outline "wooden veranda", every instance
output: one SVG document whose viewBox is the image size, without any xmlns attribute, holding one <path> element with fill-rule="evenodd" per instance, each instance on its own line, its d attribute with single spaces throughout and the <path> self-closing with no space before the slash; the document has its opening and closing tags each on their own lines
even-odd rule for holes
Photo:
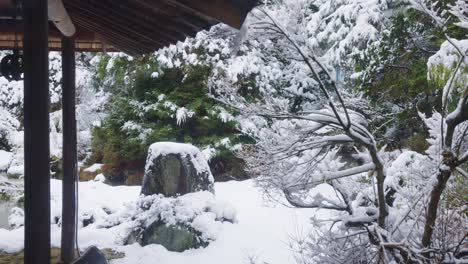
<svg viewBox="0 0 468 264">
<path fill-rule="evenodd" d="M 0 49 L 22 51 L 24 85 L 25 203 L 25 241 L 24 264 L 50 264 L 50 195 L 49 134 L 49 87 L 48 54 L 49 50 L 62 51 L 62 64 L 63 152 L 63 168 L 64 166 L 61 259 L 63 263 L 72 263 L 75 258 L 75 249 L 76 199 L 75 192 L 77 173 L 75 104 L 75 51 L 121 51 L 134 56 L 142 55 L 193 36 L 198 32 L 221 22 L 236 28 L 240 28 L 248 12 L 257 4 L 257 0 L 0 0 Z"/>
</svg>

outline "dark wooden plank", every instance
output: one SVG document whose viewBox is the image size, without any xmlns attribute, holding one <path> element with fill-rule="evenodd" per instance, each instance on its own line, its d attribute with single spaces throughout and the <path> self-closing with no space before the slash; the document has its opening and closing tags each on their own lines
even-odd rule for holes
<svg viewBox="0 0 468 264">
<path fill-rule="evenodd" d="M 169 30 L 177 30 L 180 28 L 180 24 L 187 26 L 193 29 L 195 33 L 204 29 L 207 29 L 219 22 L 208 19 L 205 19 L 197 16 L 193 16 L 192 14 L 161 1 L 159 1 L 156 5 L 154 0 L 135 0 L 126 2 L 133 2 L 137 3 L 146 9 L 151 11 L 158 17 L 171 21 L 171 25 L 175 25 Z M 185 30 L 184 33 L 185 34 L 190 31 Z"/>
<path fill-rule="evenodd" d="M 131 8 L 124 8 L 126 4 L 124 3 L 118 4 L 118 0 L 106 1 L 107 0 L 103 0 L 94 3 L 93 8 L 88 9 L 99 16 L 102 19 L 113 22 L 115 24 L 119 25 L 126 30 L 131 32 L 146 40 L 157 43 L 159 45 L 166 46 L 177 41 L 178 40 L 185 39 L 185 35 L 180 35 L 176 37 L 172 34 L 165 34 L 165 30 L 161 30 L 160 24 L 155 24 L 145 21 L 144 16 L 145 13 L 137 7 Z M 94 0 L 83 0 L 79 3 L 84 6 L 90 6 Z M 105 14 L 100 10 L 106 10 Z M 124 0 L 130 2 L 128 0 Z"/>
<path fill-rule="evenodd" d="M 187 36 L 200 30 L 200 26 L 206 26 L 206 23 L 199 21 L 191 21 L 193 24 L 184 23 L 183 19 L 179 19 L 178 14 L 173 13 L 169 14 L 164 13 L 160 7 L 156 8 L 142 4 L 138 1 L 128 0 L 104 0 L 99 2 L 101 6 L 105 6 L 109 9 L 112 9 L 114 14 L 113 20 L 118 20 L 119 17 L 123 17 L 127 21 L 131 21 L 131 23 L 139 26 L 144 32 L 150 36 L 154 36 L 157 38 L 166 38 L 174 43 L 174 42 L 184 40 Z M 84 2 L 80 2 L 80 4 L 85 4 Z"/>
<path fill-rule="evenodd" d="M 247 14 L 254 5 L 254 1 L 250 0 L 246 0 L 244 6 L 238 3 L 231 0 L 202 0 L 204 1 L 196 0 L 159 0 L 161 1 L 175 5 L 177 7 L 192 13 L 193 15 L 201 17 L 207 17 L 224 23 L 236 28 L 240 28 Z"/>
<path fill-rule="evenodd" d="M 96 21 L 88 16 L 81 14 L 80 13 L 78 17 L 74 16 L 74 20 L 77 24 L 81 25 L 86 28 L 92 30 L 101 36 L 102 39 L 113 45 L 117 47 L 125 47 L 127 50 L 121 50 L 125 52 L 129 49 L 135 51 L 132 53 L 144 54 L 141 52 L 147 52 L 152 51 L 154 47 L 161 47 L 161 45 L 157 45 L 138 39 L 138 37 L 130 33 L 127 33 L 123 30 L 117 26 L 110 27 L 103 25 L 100 21 Z"/>
<path fill-rule="evenodd" d="M 137 0 L 140 1 L 144 1 L 148 3 L 149 5 L 158 6 L 168 6 L 174 9 L 179 10 L 180 10 L 186 14 L 187 16 L 196 17 L 203 20 L 208 21 L 213 25 L 222 22 L 212 16 L 208 15 L 204 13 L 194 9 L 186 5 L 181 4 L 171 0 Z"/>
<path fill-rule="evenodd" d="M 63 144 L 63 169 L 62 192 L 62 209 L 61 244 L 61 261 L 65 264 L 69 264 L 75 259 L 76 219 L 76 205 L 77 163 L 77 141 L 75 103 L 76 90 L 75 83 L 75 45 L 74 38 L 64 37 L 62 39 L 62 110 Z"/>
<path fill-rule="evenodd" d="M 73 2 L 69 3 L 69 10 L 72 11 L 72 10 L 76 13 L 81 17 L 86 18 L 90 22 L 94 24 L 100 25 L 106 29 L 111 30 L 115 33 L 128 40 L 134 41 L 137 45 L 141 45 L 145 47 L 162 46 L 163 44 L 162 42 L 151 38 L 141 32 L 132 25 L 127 25 L 124 21 L 120 21 L 112 20 L 108 15 L 104 15 L 102 11 L 97 11 L 97 9 L 91 7 L 87 8 L 80 4 Z M 105 12 L 109 12 L 109 10 L 104 10 Z"/>
<path fill-rule="evenodd" d="M 74 22 L 81 26 L 93 31 L 99 34 L 104 38 L 110 43 L 115 46 L 119 48 L 123 51 L 131 55 L 140 55 L 150 51 L 152 50 L 147 48 L 148 46 L 126 36 L 121 36 L 122 33 L 116 32 L 112 29 L 106 28 L 94 22 L 89 20 L 85 17 L 78 16 L 74 16 Z"/>
<path fill-rule="evenodd" d="M 137 56 L 141 54 L 143 54 L 144 51 L 143 51 L 138 48 L 134 47 L 132 43 L 129 43 L 124 40 L 117 38 L 116 38 L 111 34 L 107 31 L 105 35 L 101 34 L 102 39 L 111 44 L 115 46 L 117 50 L 128 54 L 132 56 Z M 84 20 L 78 19 L 80 18 L 75 18 L 75 23 L 86 28 L 90 30 L 94 30 L 95 32 L 99 33 L 101 29 L 97 28 L 93 25 Z"/>
<path fill-rule="evenodd" d="M 25 209 L 25 235 L 24 264 L 50 264 L 50 183 L 49 160 L 50 151 L 49 142 L 49 86 L 48 57 L 48 23 L 47 0 L 24 0 L 23 5 L 24 27 L 23 31 L 24 39 L 24 133 L 25 199 L 24 203 Z"/>
</svg>

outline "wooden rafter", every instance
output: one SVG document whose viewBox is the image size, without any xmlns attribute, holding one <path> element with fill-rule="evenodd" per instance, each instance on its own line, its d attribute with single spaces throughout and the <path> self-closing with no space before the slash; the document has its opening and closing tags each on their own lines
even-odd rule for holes
<svg viewBox="0 0 468 264">
<path fill-rule="evenodd" d="M 76 46 L 76 51 L 114 51 L 119 50 L 134 56 L 152 52 L 160 48 L 180 41 L 184 41 L 186 37 L 193 37 L 197 32 L 208 29 L 215 24 L 223 22 L 231 26 L 239 28 L 248 12 L 257 4 L 257 0 L 125 0 L 62 0 L 72 20 L 77 25 Z M 17 26 L 11 18 L 14 13 L 10 2 L 6 0 L 0 0 L 0 49 L 10 49 L 14 47 L 14 33 Z M 54 33 L 58 37 L 48 43 L 51 50 L 60 50 L 61 45 L 60 34 L 54 27 L 50 26 L 52 37 Z M 20 48 L 22 47 L 22 43 L 18 43 Z"/>
</svg>

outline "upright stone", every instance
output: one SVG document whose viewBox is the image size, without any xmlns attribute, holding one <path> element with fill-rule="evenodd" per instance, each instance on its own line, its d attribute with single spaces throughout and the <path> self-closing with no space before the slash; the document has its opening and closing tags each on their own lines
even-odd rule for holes
<svg viewBox="0 0 468 264">
<path fill-rule="evenodd" d="M 161 194 L 168 196 L 182 195 L 187 193 L 201 191 L 209 191 L 214 192 L 213 184 L 214 180 L 209 167 L 207 161 L 199 149 L 190 144 L 186 144 L 169 142 L 159 142 L 153 144 L 149 147 L 141 193 L 145 195 Z"/>
</svg>

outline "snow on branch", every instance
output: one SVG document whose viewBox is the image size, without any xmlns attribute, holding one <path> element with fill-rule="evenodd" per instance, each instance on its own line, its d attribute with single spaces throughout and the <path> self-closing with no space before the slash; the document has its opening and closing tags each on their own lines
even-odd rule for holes
<svg viewBox="0 0 468 264">
<path fill-rule="evenodd" d="M 334 172 L 330 172 L 329 174 L 322 175 L 322 179 L 319 179 L 312 182 L 306 183 L 308 184 L 296 185 L 288 186 L 286 189 L 290 192 L 291 192 L 298 189 L 309 189 L 314 187 L 320 184 L 347 177 L 358 175 L 362 173 L 371 171 L 375 169 L 375 164 L 371 163 L 368 163 L 363 165 L 354 167 L 349 169 L 342 170 Z"/>
<path fill-rule="evenodd" d="M 457 26 L 468 29 L 468 12 L 467 14 L 468 6 L 468 2 L 467 2 L 463 0 L 456 0 L 454 4 L 454 5 L 451 6 L 450 13 L 459 19 L 459 22 L 455 23 Z"/>
</svg>

